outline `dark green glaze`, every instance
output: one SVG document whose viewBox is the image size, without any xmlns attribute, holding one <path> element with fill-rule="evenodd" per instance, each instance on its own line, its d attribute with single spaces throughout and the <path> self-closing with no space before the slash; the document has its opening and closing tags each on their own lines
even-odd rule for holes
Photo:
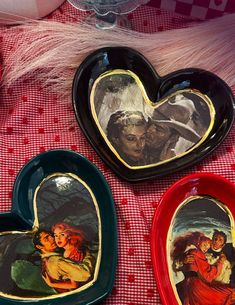
<svg viewBox="0 0 235 305">
<path fill-rule="evenodd" d="M 108 185 L 104 177 L 94 165 L 81 155 L 71 151 L 65 150 L 53 150 L 40 154 L 34 158 L 22 168 L 17 177 L 15 182 L 13 194 L 13 204 L 11 213 L 2 213 L 0 216 L 0 231 L 24 231 L 31 230 L 34 222 L 34 217 L 33 200 L 35 192 L 40 183 L 47 177 L 55 173 L 71 173 L 77 176 L 86 183 L 93 193 L 97 202 L 101 220 L 101 235 L 102 239 L 101 246 L 101 260 L 97 280 L 89 287 L 82 291 L 73 294 L 60 296 L 53 299 L 43 299 L 38 298 L 34 300 L 25 298 L 17 300 L 10 297 L 0 296 L 0 301 L 1 305 L 31 304 L 50 305 L 83 305 L 94 304 L 99 302 L 109 294 L 113 286 L 116 266 L 117 254 L 117 228 L 115 208 L 111 193 Z"/>
</svg>

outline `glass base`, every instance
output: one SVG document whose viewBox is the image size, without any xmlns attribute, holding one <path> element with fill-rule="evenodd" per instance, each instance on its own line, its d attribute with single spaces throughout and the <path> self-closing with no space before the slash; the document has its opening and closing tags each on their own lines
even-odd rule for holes
<svg viewBox="0 0 235 305">
<path fill-rule="evenodd" d="M 121 27 L 125 28 L 130 29 L 132 28 L 131 23 L 128 19 L 127 15 L 118 15 L 111 13 L 109 13 L 103 16 L 93 13 L 86 18 L 86 22 L 87 22 L 92 25 L 93 25 L 97 28 L 103 30 L 107 30 L 111 29 L 115 27 Z"/>
</svg>

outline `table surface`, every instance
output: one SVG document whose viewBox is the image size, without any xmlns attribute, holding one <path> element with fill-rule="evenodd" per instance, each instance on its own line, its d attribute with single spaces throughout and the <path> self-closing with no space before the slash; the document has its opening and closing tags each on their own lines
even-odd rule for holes
<svg viewBox="0 0 235 305">
<path fill-rule="evenodd" d="M 10 88 L 1 88 L 0 117 L 0 168 L 0 212 L 9 211 L 11 207 L 12 189 L 15 178 L 21 167 L 34 156 L 49 149 L 60 148 L 69 149 L 80 153 L 92 161 L 102 172 L 110 185 L 115 202 L 118 221 L 119 244 L 118 249 L 118 263 L 114 287 L 110 296 L 105 300 L 103 304 L 115 304 L 122 305 L 161 304 L 152 267 L 150 249 L 150 234 L 152 219 L 155 211 L 158 207 L 158 202 L 166 190 L 179 179 L 187 175 L 198 171 L 203 172 L 211 172 L 219 174 L 235 183 L 235 148 L 234 144 L 235 134 L 234 127 L 220 147 L 209 156 L 195 166 L 163 178 L 136 184 L 131 184 L 123 181 L 107 168 L 91 147 L 81 131 L 76 121 L 71 102 L 66 101 L 41 86 L 36 82 L 32 82 L 38 77 L 36 73 L 22 82 L 18 81 Z M 184 27 L 195 12 L 191 10 L 180 10 L 179 6 L 167 6 L 167 1 L 151 1 L 148 5 L 139 8 L 128 16 L 133 28 L 138 31 L 150 33 Z M 63 22 L 78 22 L 84 18 L 86 14 L 78 11 L 71 7 L 68 3 L 64 4 L 45 19 L 55 20 Z M 3 60 L 9 55 L 14 48 L 15 40 L 14 35 L 4 36 L 1 45 L 1 56 Z M 225 5 L 230 10 L 229 1 L 217 1 L 217 12 L 214 16 L 221 15 L 225 10 Z M 214 8 L 209 8 L 204 6 L 204 13 L 200 15 L 200 19 L 212 17 Z M 190 1 L 177 1 L 186 4 L 192 8 L 194 0 Z M 186 13 L 182 16 L 175 13 Z M 15 31 L 11 28 L 11 33 Z"/>
</svg>

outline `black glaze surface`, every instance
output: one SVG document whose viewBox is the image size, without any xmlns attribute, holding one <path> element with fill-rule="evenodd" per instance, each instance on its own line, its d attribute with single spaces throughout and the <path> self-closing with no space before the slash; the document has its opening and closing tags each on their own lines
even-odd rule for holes
<svg viewBox="0 0 235 305">
<path fill-rule="evenodd" d="M 135 182 L 160 177 L 177 171 L 192 165 L 204 158 L 209 154 L 218 146 L 228 133 L 232 125 L 234 117 L 233 111 L 234 103 L 234 98 L 232 92 L 226 83 L 213 73 L 204 70 L 192 68 L 179 70 L 162 77 L 159 76 L 151 65 L 143 55 L 132 49 L 124 47 L 107 47 L 96 51 L 89 55 L 83 62 L 78 69 L 75 75 L 73 85 L 73 104 L 77 120 L 82 130 L 95 150 L 106 164 L 120 177 L 131 182 Z M 212 129 L 203 143 L 187 154 L 181 157 L 163 164 L 160 164 L 154 167 L 137 169 L 131 169 L 125 166 L 115 155 L 109 148 L 97 127 L 91 112 L 89 98 L 94 81 L 103 73 L 115 69 L 129 70 L 135 73 L 140 79 L 150 100 L 157 104 L 158 100 L 180 90 L 189 89 L 195 89 L 208 96 L 212 102 L 215 110 L 215 121 Z"/>
</svg>

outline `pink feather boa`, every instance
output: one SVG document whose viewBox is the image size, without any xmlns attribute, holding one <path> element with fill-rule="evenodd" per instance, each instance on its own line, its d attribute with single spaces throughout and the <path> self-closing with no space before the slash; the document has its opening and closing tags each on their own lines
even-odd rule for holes
<svg viewBox="0 0 235 305">
<path fill-rule="evenodd" d="M 91 52 L 99 48 L 107 46 L 127 46 L 136 49 L 144 55 L 152 63 L 159 75 L 164 75 L 170 72 L 180 69 L 190 67 L 202 68 L 214 72 L 223 79 L 232 87 L 235 83 L 235 14 L 231 14 L 187 28 L 171 30 L 152 34 L 145 34 L 119 28 L 109 31 L 102 31 L 87 24 L 68 24 L 52 21 L 37 21 L 17 26 L 19 34 L 18 45 L 15 50 L 6 60 L 6 68 L 3 74 L 3 83 L 8 86 L 18 79 L 37 70 L 37 77 L 58 93 L 69 96 L 71 92 L 72 79 L 77 68 L 85 57 Z"/>
</svg>

